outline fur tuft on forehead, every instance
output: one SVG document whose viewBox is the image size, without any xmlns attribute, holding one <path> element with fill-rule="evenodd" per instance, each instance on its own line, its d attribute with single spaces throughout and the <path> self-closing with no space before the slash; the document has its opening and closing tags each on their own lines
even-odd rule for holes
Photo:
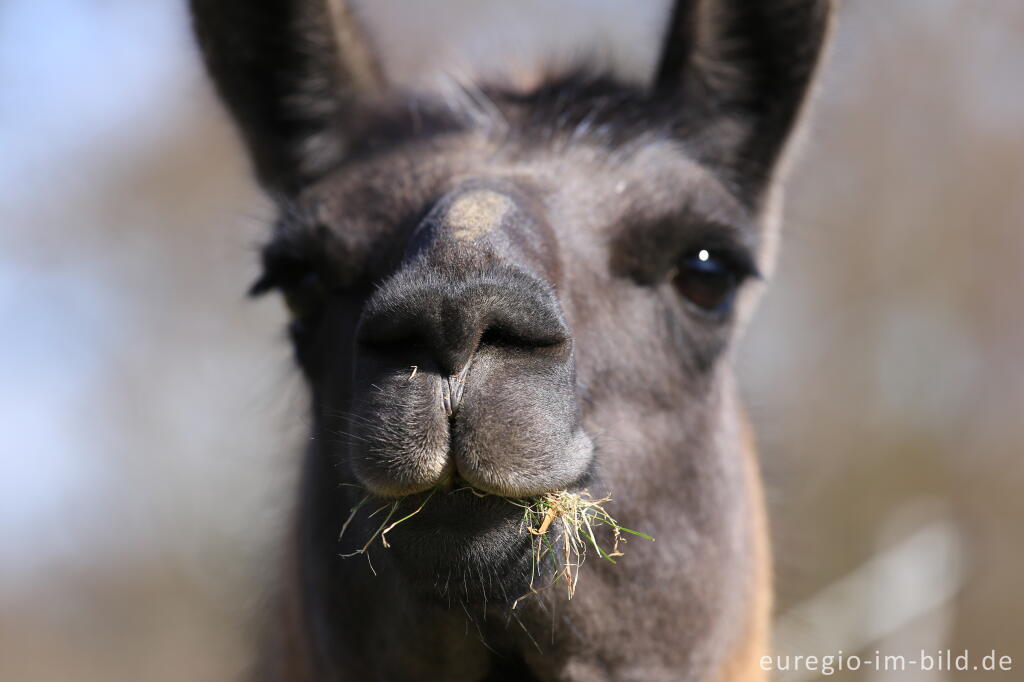
<svg viewBox="0 0 1024 682">
<path fill-rule="evenodd" d="M 566 73 L 554 74 L 529 91 L 495 85 L 460 84 L 458 88 L 443 92 L 399 93 L 365 106 L 359 115 L 349 119 L 349 146 L 343 163 L 361 159 L 413 143 L 444 135 L 475 131 L 500 142 L 513 142 L 524 148 L 543 146 L 562 147 L 567 144 L 598 144 L 613 151 L 642 137 L 647 141 L 677 137 L 692 127 L 680 113 L 679 102 L 671 97 L 648 91 L 639 86 L 624 83 L 606 74 L 580 69 Z"/>
</svg>

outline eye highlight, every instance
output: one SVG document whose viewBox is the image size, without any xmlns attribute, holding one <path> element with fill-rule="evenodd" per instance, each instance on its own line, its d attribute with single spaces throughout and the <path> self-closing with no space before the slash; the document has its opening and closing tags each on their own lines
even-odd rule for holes
<svg viewBox="0 0 1024 682">
<path fill-rule="evenodd" d="M 745 278 L 753 273 L 753 268 L 747 263 L 725 250 L 702 248 L 691 251 L 682 258 L 672 276 L 672 282 L 677 291 L 690 303 L 704 312 L 714 314 L 725 314 L 730 309 L 739 286 Z"/>
</svg>

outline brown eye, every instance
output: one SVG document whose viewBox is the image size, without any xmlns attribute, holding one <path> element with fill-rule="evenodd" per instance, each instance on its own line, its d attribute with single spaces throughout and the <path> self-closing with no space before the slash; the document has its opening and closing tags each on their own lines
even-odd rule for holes
<svg viewBox="0 0 1024 682">
<path fill-rule="evenodd" d="M 681 261 L 673 279 L 673 283 L 679 293 L 691 303 L 707 313 L 725 313 L 730 308 L 743 275 L 739 268 L 735 267 L 727 258 L 718 255 L 707 249 L 701 249 L 690 254 Z"/>
</svg>

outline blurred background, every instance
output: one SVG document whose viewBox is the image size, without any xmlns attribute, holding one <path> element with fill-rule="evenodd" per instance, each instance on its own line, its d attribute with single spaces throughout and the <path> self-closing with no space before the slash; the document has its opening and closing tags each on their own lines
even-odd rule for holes
<svg viewBox="0 0 1024 682">
<path fill-rule="evenodd" d="M 235 680 L 248 655 L 248 620 L 273 562 L 305 425 L 302 387 L 291 368 L 278 300 L 244 300 L 270 209 L 252 183 L 238 142 L 201 71 L 182 2 L 123 0 L 7 0 L 0 13 L 0 681 Z M 804 148 L 790 179 L 780 268 L 738 357 L 739 373 L 759 433 L 771 505 L 778 586 L 776 644 L 780 653 L 917 654 L 922 648 L 1012 655 L 1015 672 L 842 673 L 839 680 L 930 680 L 1019 679 L 1024 666 L 1024 310 L 1024 5 L 1017 0 L 844 0 Z M 592 55 L 629 76 L 642 78 L 652 61 L 666 2 L 445 0 L 444 4 L 363 0 L 362 8 L 394 80 L 425 86 L 447 73 L 526 71 L 548 61 Z M 815 679 L 815 673 L 785 673 L 780 680 Z"/>
</svg>

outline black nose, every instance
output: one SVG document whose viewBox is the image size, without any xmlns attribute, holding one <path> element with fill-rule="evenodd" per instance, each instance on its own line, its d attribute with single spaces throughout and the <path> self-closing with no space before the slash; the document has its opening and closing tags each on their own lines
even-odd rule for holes
<svg viewBox="0 0 1024 682">
<path fill-rule="evenodd" d="M 444 377 L 463 377 L 471 358 L 480 346 L 495 346 L 511 353 L 540 352 L 557 354 L 568 346 L 570 335 L 555 296 L 550 287 L 529 273 L 513 266 L 499 266 L 463 277 L 436 269 L 411 267 L 400 272 L 377 291 L 365 307 L 357 334 L 358 341 L 364 350 L 403 362 L 426 352 Z M 451 402 L 457 405 L 461 383 L 453 380 Z"/>
<path fill-rule="evenodd" d="M 573 342 L 552 289 L 529 272 L 514 265 L 494 265 L 463 277 L 434 266 L 409 266 L 387 281 L 368 301 L 355 334 L 359 345 L 354 360 L 354 415 L 348 428 L 353 435 L 350 463 L 357 479 L 377 494 L 396 497 L 422 491 L 462 478 L 471 486 L 496 495 L 520 497 L 566 488 L 581 480 L 589 470 L 593 448 L 583 431 L 576 387 Z"/>
</svg>

